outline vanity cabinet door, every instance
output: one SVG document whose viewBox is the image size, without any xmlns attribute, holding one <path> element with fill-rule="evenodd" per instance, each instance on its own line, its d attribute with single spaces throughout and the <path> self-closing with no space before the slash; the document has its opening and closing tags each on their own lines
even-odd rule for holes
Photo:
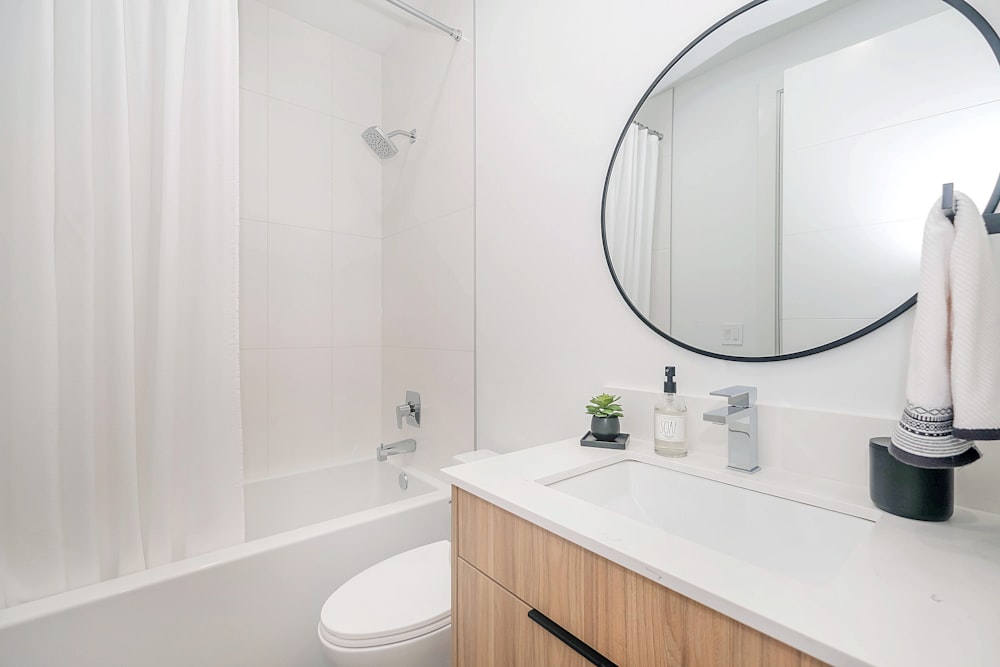
<svg viewBox="0 0 1000 667">
<path fill-rule="evenodd" d="M 453 493 L 453 542 L 457 555 L 617 665 L 625 665 L 625 586 L 628 570 L 456 487 Z"/>
<path fill-rule="evenodd" d="M 453 663 L 456 667 L 588 667 L 590 663 L 529 618 L 530 607 L 460 558 L 456 561 L 457 573 L 458 606 L 452 620 L 456 640 L 453 645 L 455 652 Z"/>
<path fill-rule="evenodd" d="M 627 665 L 648 665 L 686 667 L 737 665 L 741 667 L 821 667 L 825 664 L 789 646 L 641 576 L 629 572 L 626 594 L 627 604 L 625 616 L 629 619 L 627 630 Z"/>
</svg>

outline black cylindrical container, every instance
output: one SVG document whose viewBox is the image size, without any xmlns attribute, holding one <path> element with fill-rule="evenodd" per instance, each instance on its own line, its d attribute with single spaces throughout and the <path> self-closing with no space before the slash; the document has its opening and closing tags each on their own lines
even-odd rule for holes
<svg viewBox="0 0 1000 667">
<path fill-rule="evenodd" d="M 870 496 L 875 505 L 884 511 L 906 518 L 927 521 L 945 521 L 952 516 L 954 504 L 954 469 L 928 469 L 915 467 L 899 461 L 889 453 L 890 437 L 871 438 L 869 445 L 870 455 Z"/>
</svg>

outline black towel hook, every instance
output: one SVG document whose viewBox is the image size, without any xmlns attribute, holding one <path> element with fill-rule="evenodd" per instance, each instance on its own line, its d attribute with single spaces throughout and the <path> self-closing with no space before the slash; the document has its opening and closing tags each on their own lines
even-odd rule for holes
<svg viewBox="0 0 1000 667">
<path fill-rule="evenodd" d="M 954 200 L 954 183 L 945 183 L 942 187 L 943 192 L 942 197 L 942 209 L 945 215 L 950 221 L 954 222 L 955 213 Z"/>
<path fill-rule="evenodd" d="M 954 183 L 945 183 L 942 187 L 942 210 L 946 216 L 950 221 L 954 222 L 955 214 Z M 988 234 L 1000 234 L 1000 213 L 989 213 L 983 215 Z"/>
</svg>

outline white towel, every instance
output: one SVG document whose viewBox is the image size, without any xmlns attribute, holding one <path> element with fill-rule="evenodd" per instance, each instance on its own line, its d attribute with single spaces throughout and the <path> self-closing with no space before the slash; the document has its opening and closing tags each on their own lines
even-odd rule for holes
<svg viewBox="0 0 1000 667">
<path fill-rule="evenodd" d="M 954 225 L 943 213 L 940 199 L 929 214 L 924 231 L 918 300 L 912 337 L 906 392 L 907 405 L 892 437 L 892 454 L 909 463 L 934 467 L 938 464 L 963 465 L 979 458 L 973 440 L 1000 440 L 1000 286 L 992 263 L 984 221 L 974 203 L 962 193 L 954 192 L 955 212 Z"/>
</svg>

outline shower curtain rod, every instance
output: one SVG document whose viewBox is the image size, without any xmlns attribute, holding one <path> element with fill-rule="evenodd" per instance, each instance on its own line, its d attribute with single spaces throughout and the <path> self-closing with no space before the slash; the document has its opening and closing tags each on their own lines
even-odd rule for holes
<svg viewBox="0 0 1000 667">
<path fill-rule="evenodd" d="M 448 33 L 456 41 L 462 40 L 462 31 L 448 26 L 423 12 L 399 0 L 387 0 L 385 1 L 401 9 L 422 20 L 444 32 Z"/>
<path fill-rule="evenodd" d="M 646 126 L 638 121 L 632 120 L 633 124 L 637 125 L 640 129 L 644 129 L 654 136 L 659 140 L 663 140 L 665 135 L 653 129 Z"/>
</svg>

